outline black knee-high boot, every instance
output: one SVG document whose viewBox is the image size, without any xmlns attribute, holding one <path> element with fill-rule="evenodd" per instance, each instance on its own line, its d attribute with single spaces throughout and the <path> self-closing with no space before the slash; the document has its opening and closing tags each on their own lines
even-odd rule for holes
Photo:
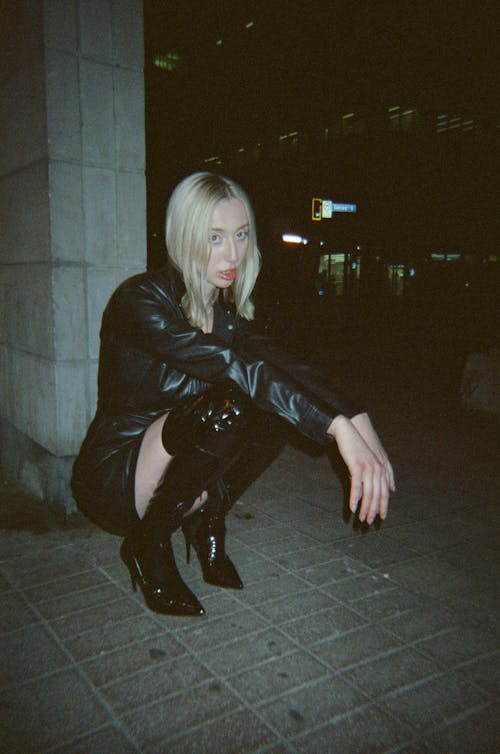
<svg viewBox="0 0 500 754">
<path fill-rule="evenodd" d="M 198 557 L 202 569 L 204 580 L 208 583 L 227 588 L 239 589 L 243 588 L 243 584 L 235 567 L 225 550 L 225 538 L 226 532 L 225 517 L 230 505 L 228 490 L 224 481 L 221 477 L 208 490 L 208 501 L 199 512 L 185 519 L 182 528 L 186 543 L 187 562 L 189 562 L 191 545 L 193 546 Z"/>
<path fill-rule="evenodd" d="M 138 583 L 148 606 L 155 612 L 188 615 L 203 614 L 203 607 L 183 581 L 177 569 L 170 542 L 171 535 L 183 523 L 185 514 L 202 491 L 212 488 L 242 452 L 247 425 L 244 395 L 230 388 L 224 390 L 214 389 L 175 408 L 170 412 L 163 427 L 162 441 L 168 453 L 175 456 L 163 480 L 157 489 L 146 514 L 125 540 L 122 547 L 122 558 L 129 569 L 134 586 Z"/>
</svg>

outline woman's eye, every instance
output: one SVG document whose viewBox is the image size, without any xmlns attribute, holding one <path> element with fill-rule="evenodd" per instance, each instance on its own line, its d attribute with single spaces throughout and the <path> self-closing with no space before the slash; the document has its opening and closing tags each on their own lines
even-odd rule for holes
<svg viewBox="0 0 500 754">
<path fill-rule="evenodd" d="M 248 230 L 241 230 L 236 234 L 237 240 L 244 240 L 248 238 L 249 234 Z"/>
<path fill-rule="evenodd" d="M 209 242 L 212 244 L 216 244 L 220 242 L 221 238 L 220 234 L 215 233 L 211 233 L 209 237 Z"/>
</svg>

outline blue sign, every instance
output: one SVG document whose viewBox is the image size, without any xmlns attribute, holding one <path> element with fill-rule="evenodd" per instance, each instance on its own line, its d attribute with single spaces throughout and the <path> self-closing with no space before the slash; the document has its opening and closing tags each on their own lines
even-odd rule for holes
<svg viewBox="0 0 500 754">
<path fill-rule="evenodd" d="M 357 205 L 348 203 L 340 203 L 332 202 L 332 212 L 357 212 Z"/>
</svg>

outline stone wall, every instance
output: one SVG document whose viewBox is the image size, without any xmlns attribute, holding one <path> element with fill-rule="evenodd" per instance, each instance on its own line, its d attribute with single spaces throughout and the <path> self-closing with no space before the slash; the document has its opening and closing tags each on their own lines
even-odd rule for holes
<svg viewBox="0 0 500 754">
<path fill-rule="evenodd" d="M 2 14 L 0 84 L 0 424 L 0 464 L 4 472 L 42 498 L 69 511 L 74 507 L 68 484 L 71 465 L 95 408 L 99 323 L 108 295 L 122 279 L 146 267 L 146 233 L 142 1 L 138 0 L 25 0 L 5 5 Z"/>
</svg>

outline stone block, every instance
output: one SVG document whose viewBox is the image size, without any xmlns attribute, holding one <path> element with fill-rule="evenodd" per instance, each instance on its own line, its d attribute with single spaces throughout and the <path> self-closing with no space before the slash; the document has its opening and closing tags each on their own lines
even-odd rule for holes
<svg viewBox="0 0 500 754">
<path fill-rule="evenodd" d="M 53 322 L 51 296 L 52 292 L 51 270 L 48 265 L 26 265 L 5 266 L 2 271 L 2 282 L 3 296 L 6 300 L 5 317 L 2 322 L 2 329 L 5 335 L 5 342 L 15 349 L 20 347 L 24 351 L 48 358 L 53 358 Z"/>
<path fill-rule="evenodd" d="M 78 452 L 81 440 L 86 430 L 88 421 L 87 406 L 87 397 L 85 389 L 85 372 L 80 362 L 60 362 L 55 365 L 56 392 L 55 407 L 57 418 L 55 437 L 51 438 L 50 445 L 45 444 L 56 456 L 63 456 L 74 455 Z"/>
<path fill-rule="evenodd" d="M 83 167 L 83 185 L 84 211 L 86 238 L 86 260 L 92 264 L 105 265 L 113 263 L 116 258 L 115 240 L 116 228 L 116 183 L 114 171 L 88 167 Z"/>
<path fill-rule="evenodd" d="M 76 53 L 78 48 L 77 39 L 77 4 L 66 0 L 44 0 L 44 33 L 45 43 L 47 47 L 54 48 L 66 52 L 71 52 Z"/>
<path fill-rule="evenodd" d="M 47 134 L 49 155 L 53 159 L 68 160 L 81 161 L 80 112 L 78 63 L 75 56 L 49 48 L 46 52 L 46 87 L 47 109 Z"/>
<path fill-rule="evenodd" d="M 64 162 L 51 162 L 49 166 L 49 181 L 50 203 L 51 247 L 52 257 L 54 261 L 62 260 L 80 262 L 84 256 L 84 238 L 82 184 L 82 175 L 81 166 Z"/>
<path fill-rule="evenodd" d="M 0 205 L 2 209 L 2 221 L 0 227 L 0 264 L 6 265 L 30 261 L 48 261 L 50 257 L 50 246 L 49 225 L 50 219 L 47 189 L 48 181 L 47 165 L 45 160 L 28 166 L 0 180 Z"/>
<path fill-rule="evenodd" d="M 102 166 L 113 166 L 115 162 L 113 87 L 112 67 L 89 60 L 82 59 L 80 63 L 81 101 L 81 112 L 82 124 L 81 131 L 83 160 L 87 163 Z"/>
<path fill-rule="evenodd" d="M 2 415 L 8 420 L 12 421 L 14 414 L 14 399 L 11 375 L 12 375 L 11 364 L 11 350 L 4 345 L 0 345 L 0 401 L 2 408 Z"/>
<path fill-rule="evenodd" d="M 128 263 L 146 266 L 146 206 L 145 179 L 143 173 L 118 173 L 117 178 L 117 242 L 116 255 L 117 261 Z"/>
<path fill-rule="evenodd" d="M 80 0 L 79 4 L 80 36 L 80 45 L 82 54 L 100 60 L 112 61 L 112 21 L 111 8 L 109 0 Z"/>
<path fill-rule="evenodd" d="M 142 70 L 144 63 L 143 18 L 143 0 L 111 0 L 113 23 L 113 45 L 115 62 L 121 66 L 134 68 Z"/>
<path fill-rule="evenodd" d="M 145 162 L 145 112 L 144 77 L 142 71 L 136 71 L 127 69 L 115 68 L 113 72 L 117 163 L 118 167 L 143 171 Z"/>
<path fill-rule="evenodd" d="M 13 351 L 11 364 L 12 370 L 12 381 L 14 408 L 13 423 L 16 428 L 40 445 L 50 450 L 54 442 L 56 427 L 55 383 L 53 363 L 46 359 L 21 351 Z"/>
<path fill-rule="evenodd" d="M 63 359 L 83 359 L 87 353 L 87 329 L 85 309 L 84 274 L 81 267 L 69 266 L 59 266 L 53 268 L 53 299 L 54 323 L 54 348 L 56 360 Z"/>
<path fill-rule="evenodd" d="M 40 55 L 30 58 L 14 71 L 12 76 L 2 81 L 0 85 L 0 142 L 2 146 L 0 153 L 0 174 L 8 173 L 19 167 L 41 159 L 47 152 L 45 126 L 45 84 L 42 54 L 40 50 Z"/>
</svg>

